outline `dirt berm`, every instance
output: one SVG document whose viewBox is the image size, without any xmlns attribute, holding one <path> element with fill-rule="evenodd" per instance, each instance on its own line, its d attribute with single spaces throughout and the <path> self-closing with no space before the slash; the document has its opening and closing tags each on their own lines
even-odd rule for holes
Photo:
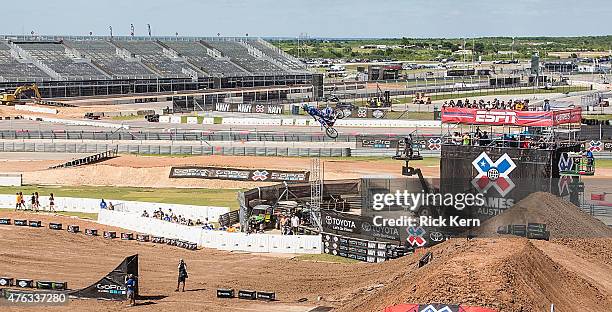
<svg viewBox="0 0 612 312">
<path fill-rule="evenodd" d="M 547 224 L 547 229 L 550 233 L 551 239 L 568 238 L 594 238 L 598 237 L 603 238 L 612 238 L 612 229 L 597 219 L 589 215 L 571 203 L 550 193 L 538 192 L 532 194 L 525 198 L 503 213 L 484 222 L 476 232 L 483 235 L 495 234 L 498 227 L 513 224 L 542 223 Z"/>
<path fill-rule="evenodd" d="M 612 284 L 609 280 L 612 269 L 612 237 L 610 229 L 597 220 L 582 212 L 577 207 L 550 194 L 536 193 L 521 201 L 505 213 L 489 220 L 483 224 L 485 232 L 495 233 L 498 225 L 537 222 L 547 223 L 553 237 L 567 237 L 549 241 L 538 241 L 506 235 L 468 240 L 464 238 L 452 239 L 429 249 L 433 254 L 433 261 L 421 268 L 416 268 L 415 257 L 407 257 L 382 264 L 387 269 L 394 268 L 398 271 L 386 280 L 380 279 L 383 286 L 370 291 L 356 292 L 342 299 L 342 306 L 335 311 L 347 312 L 366 311 L 382 311 L 385 307 L 403 303 L 442 303 L 489 307 L 501 312 L 536 311 L 549 311 L 553 302 L 557 311 L 602 311 L 602 307 L 610 307 L 612 303 Z"/>
</svg>

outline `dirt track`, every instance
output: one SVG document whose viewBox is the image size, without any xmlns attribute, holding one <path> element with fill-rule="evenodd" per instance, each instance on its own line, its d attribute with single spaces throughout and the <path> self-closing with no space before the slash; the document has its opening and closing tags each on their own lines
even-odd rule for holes
<svg viewBox="0 0 612 312">
<path fill-rule="evenodd" d="M 275 169 L 284 170 L 310 170 L 311 160 L 307 158 L 281 157 L 208 156 L 180 157 L 163 157 L 125 155 L 97 164 L 74 168 L 49 170 L 45 168 L 60 162 L 45 160 L 30 164 L 25 169 L 22 161 L 6 161 L 0 164 L 0 172 L 23 172 L 24 184 L 62 185 L 100 185 L 150 187 L 189 187 L 212 188 L 246 188 L 265 185 L 265 183 L 253 183 L 217 180 L 185 179 L 169 179 L 169 174 L 171 166 L 188 165 Z M 325 179 L 339 179 L 356 178 L 371 175 L 401 176 L 402 163 L 398 161 L 384 160 L 352 160 L 324 159 Z M 439 171 L 438 167 L 424 167 L 424 175 L 437 176 Z"/>
<path fill-rule="evenodd" d="M 133 309 L 145 311 L 174 311 L 179 310 L 218 311 L 305 311 L 317 305 L 335 307 L 337 311 L 365 312 L 380 311 L 386 306 L 402 303 L 456 303 L 494 308 L 500 311 L 546 311 L 552 302 L 560 312 L 597 311 L 612 304 L 612 289 L 609 276 L 612 271 L 612 237 L 554 239 L 549 242 L 507 236 L 473 239 L 452 239 L 430 249 L 434 255 L 433 262 L 418 270 L 415 265 L 422 253 L 379 264 L 334 264 L 299 261 L 287 257 L 244 253 L 234 253 L 211 250 L 188 251 L 169 246 L 96 238 L 45 229 L 21 228 L 13 226 L 0 226 L 0 246 L 11 246 L 0 250 L 0 275 L 68 281 L 72 289 L 86 286 L 113 268 L 126 256 L 136 253 L 140 255 L 141 293 L 149 298 L 150 303 Z M 217 287 L 224 287 L 276 291 L 280 302 L 255 305 L 241 300 L 217 300 L 214 295 Z M 70 307 L 80 311 L 115 311 L 123 309 L 123 304 L 94 301 L 72 301 Z M 174 293 L 176 261 L 183 257 L 189 265 L 188 293 Z M 537 193 L 520 205 L 545 202 L 552 209 L 558 205 L 556 199 Z M 27 215 L 28 219 L 59 220 L 66 224 L 77 222 L 85 228 L 87 222 L 64 217 L 44 215 Z M 581 224 L 557 224 L 554 231 L 568 231 Z M 562 212 L 575 219 L 579 209 L 568 206 Z M 609 229 L 591 219 L 594 226 L 588 231 L 603 232 Z M 14 218 L 24 214 L 2 211 L 0 215 Z M 306 303 L 296 303 L 301 298 L 307 298 Z"/>
</svg>

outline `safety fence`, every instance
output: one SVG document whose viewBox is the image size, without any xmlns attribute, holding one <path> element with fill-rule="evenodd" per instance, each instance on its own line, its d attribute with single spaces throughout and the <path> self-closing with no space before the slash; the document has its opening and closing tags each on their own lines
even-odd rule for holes
<svg viewBox="0 0 612 312">
<path fill-rule="evenodd" d="M 99 131 L 77 130 L 33 130 L 0 130 L 0 139 L 15 140 L 41 139 L 54 140 L 89 140 L 112 141 L 241 141 L 292 142 L 319 142 L 323 141 L 348 142 L 356 142 L 361 137 L 387 137 L 392 138 L 401 136 L 396 134 L 371 134 L 355 132 L 350 134 L 344 133 L 339 133 L 338 137 L 334 139 L 328 137 L 323 133 L 316 132 L 310 133 L 280 132 L 252 130 L 221 130 L 217 131 L 199 130 L 178 130 L 158 132 L 154 131 Z M 612 126 L 608 125 L 582 125 L 580 133 L 580 140 L 605 140 L 606 149 L 612 150 Z"/>
<path fill-rule="evenodd" d="M 351 148 L 299 148 L 277 147 L 229 147 L 197 145 L 165 145 L 143 144 L 100 144 L 78 143 L 65 143 L 61 142 L 51 143 L 9 142 L 0 142 L 0 152 L 49 152 L 72 153 L 101 153 L 115 148 L 118 154 L 128 154 L 165 155 L 216 155 L 239 156 L 281 156 L 304 157 L 347 157 L 351 156 Z"/>
<path fill-rule="evenodd" d="M 411 97 L 420 92 L 424 92 L 430 95 L 446 95 L 450 98 L 454 95 L 466 93 L 470 93 L 470 96 L 480 96 L 510 94 L 516 94 L 518 98 L 523 94 L 527 94 L 536 93 L 539 87 L 532 83 L 521 83 L 502 85 L 489 84 L 488 82 L 481 82 L 453 84 L 435 84 L 431 79 L 431 84 L 424 86 L 416 86 L 414 87 L 408 86 L 408 88 L 403 90 L 390 90 L 389 92 L 391 97 Z M 333 94 L 343 100 L 352 100 L 367 99 L 379 96 L 379 92 L 373 91 L 368 92 L 357 90 L 354 92 L 347 91 L 343 93 L 339 92 Z M 576 89 L 564 82 L 554 82 L 550 85 L 554 87 L 556 92 L 561 93 L 569 92 Z"/>
<path fill-rule="evenodd" d="M 184 131 L 151 132 L 147 131 L 122 131 L 118 132 L 104 131 L 77 131 L 22 130 L 0 130 L 0 139 L 15 140 L 41 139 L 54 140 L 89 140 L 112 141 L 241 141 L 292 142 L 355 142 L 359 140 L 359 137 L 388 137 L 393 138 L 402 136 L 394 134 L 381 134 L 371 135 L 357 132 L 349 134 L 341 133 L 334 139 L 328 137 L 323 133 L 302 133 L 261 131 L 239 130 L 201 131 L 196 130 Z"/>
<path fill-rule="evenodd" d="M 100 205 L 101 199 L 66 197 L 54 197 L 54 207 L 55 211 L 90 213 L 98 213 L 110 209 L 111 204 L 115 207 L 116 211 L 120 211 L 140 215 L 146 210 L 150 216 L 156 210 L 160 209 L 167 214 L 171 210 L 176 216 L 180 215 L 188 219 L 204 221 L 207 217 L 211 222 L 218 222 L 220 216 L 229 212 L 230 208 L 224 207 L 187 205 L 133 201 L 129 201 L 110 199 L 104 199 L 107 205 L 107 209 L 101 209 Z M 14 209 L 16 204 L 16 194 L 0 194 L 0 207 Z M 39 194 L 40 210 L 49 210 L 49 194 Z M 27 209 L 31 209 L 29 202 L 31 194 L 23 194 Z"/>
<path fill-rule="evenodd" d="M 150 218 L 141 218 L 138 214 L 104 210 L 99 213 L 98 218 L 99 223 L 126 229 L 155 236 L 182 240 L 195 243 L 202 247 L 231 251 L 241 251 L 261 253 L 284 253 L 307 254 L 321 254 L 321 235 L 290 235 L 233 233 L 223 231 L 207 230 L 197 227 L 181 225 Z"/>
</svg>

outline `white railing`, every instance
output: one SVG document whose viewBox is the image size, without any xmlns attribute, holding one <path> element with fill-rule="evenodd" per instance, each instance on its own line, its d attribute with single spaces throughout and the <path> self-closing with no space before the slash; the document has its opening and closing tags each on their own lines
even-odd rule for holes
<svg viewBox="0 0 612 312">
<path fill-rule="evenodd" d="M 105 225 L 114 226 L 141 233 L 168 238 L 178 239 L 194 243 L 201 247 L 211 248 L 230 251 L 243 251 L 261 253 L 319 254 L 322 249 L 321 235 L 287 235 L 231 233 L 223 231 L 206 230 L 196 226 L 188 226 L 150 218 L 145 218 L 135 214 L 104 210 L 98 214 L 98 222 Z"/>
<path fill-rule="evenodd" d="M 113 204 L 114 209 L 120 209 L 122 213 L 139 216 L 146 210 L 150 216 L 155 210 L 162 209 L 163 213 L 167 213 L 171 210 L 176 216 L 180 215 L 188 219 L 196 220 L 199 219 L 203 221 L 207 218 L 212 222 L 217 222 L 220 215 L 227 213 L 231 210 L 226 207 L 186 205 L 119 200 L 104 198 L 107 205 Z M 55 197 L 55 211 L 94 213 L 99 213 L 106 210 L 100 209 L 101 199 L 66 197 Z M 15 209 L 15 194 L 0 194 L 0 208 L 6 208 Z M 41 210 L 49 210 L 49 205 L 48 194 L 41 194 L 40 198 Z M 23 194 L 25 196 L 30 194 Z"/>
</svg>

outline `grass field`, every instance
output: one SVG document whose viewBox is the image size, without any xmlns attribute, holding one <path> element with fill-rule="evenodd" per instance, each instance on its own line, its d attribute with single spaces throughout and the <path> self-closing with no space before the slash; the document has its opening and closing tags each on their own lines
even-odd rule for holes
<svg viewBox="0 0 612 312">
<path fill-rule="evenodd" d="M 97 220 L 98 216 L 98 214 L 96 213 L 92 213 L 72 212 L 56 212 L 57 214 L 67 216 L 72 216 L 77 217 L 83 219 Z"/>
<path fill-rule="evenodd" d="M 612 120 L 612 114 L 583 114 L 582 116 L 584 119 L 599 120 Z"/>
<path fill-rule="evenodd" d="M 48 196 L 49 193 L 53 193 L 57 197 L 73 197 L 103 199 L 126 200 L 176 204 L 201 205 L 228 207 L 234 209 L 238 209 L 237 194 L 239 190 L 233 189 L 223 189 L 167 188 L 147 188 L 125 187 L 95 186 L 42 186 L 30 185 L 19 187 L 0 187 L 0 193 L 7 194 L 14 194 L 19 191 L 25 194 L 31 194 L 36 191 L 43 196 Z"/>
</svg>

